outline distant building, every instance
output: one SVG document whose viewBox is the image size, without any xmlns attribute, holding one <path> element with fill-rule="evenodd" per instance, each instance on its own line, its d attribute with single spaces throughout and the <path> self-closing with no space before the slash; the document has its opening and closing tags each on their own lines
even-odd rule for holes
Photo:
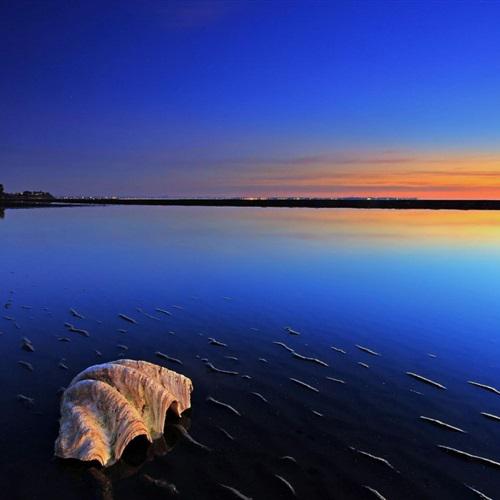
<svg viewBox="0 0 500 500">
<path fill-rule="evenodd" d="M 47 192 L 39 191 L 25 191 L 21 193 L 5 193 L 3 184 L 0 184 L 0 197 L 5 200 L 24 201 L 50 201 L 54 199 L 54 196 Z"/>
<path fill-rule="evenodd" d="M 23 198 L 36 199 L 52 199 L 54 198 L 50 193 L 41 191 L 25 191 L 21 194 Z"/>
</svg>

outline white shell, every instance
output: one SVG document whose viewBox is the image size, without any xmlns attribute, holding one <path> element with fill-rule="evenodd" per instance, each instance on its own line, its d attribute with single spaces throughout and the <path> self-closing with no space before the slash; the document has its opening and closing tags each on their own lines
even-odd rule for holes
<svg viewBox="0 0 500 500">
<path fill-rule="evenodd" d="M 143 435 L 151 442 L 162 435 L 167 411 L 170 407 L 179 416 L 191 406 L 190 397 L 193 387 L 189 378 L 160 366 L 145 361 L 125 360 L 118 360 L 112 362 L 91 366 L 76 376 L 65 391 L 61 403 L 60 432 L 55 444 L 55 455 L 62 458 L 69 458 L 87 461 L 95 460 L 107 467 L 118 461 L 128 443 L 136 437 Z"/>
</svg>

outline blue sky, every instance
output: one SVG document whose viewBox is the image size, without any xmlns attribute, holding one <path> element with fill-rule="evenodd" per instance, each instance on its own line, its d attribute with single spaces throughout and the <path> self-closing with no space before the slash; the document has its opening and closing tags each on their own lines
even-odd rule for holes
<svg viewBox="0 0 500 500">
<path fill-rule="evenodd" d="M 500 2 L 397 1 L 211 1 L 175 2 L 23 2 L 4 3 L 0 18 L 4 43 L 0 53 L 2 110 L 0 125 L 0 180 L 9 190 L 41 188 L 60 194 L 178 195 L 303 194 L 428 194 L 463 193 L 467 185 L 481 185 L 482 193 L 496 194 L 497 185 L 469 178 L 474 171 L 500 172 L 500 103 Z M 462 188 L 442 179 L 444 173 L 466 167 L 468 179 L 461 178 Z M 424 174 L 438 165 L 443 193 L 436 186 L 436 177 Z M 403 186 L 407 170 L 418 188 Z M 291 182 L 299 176 L 307 182 Z"/>
</svg>

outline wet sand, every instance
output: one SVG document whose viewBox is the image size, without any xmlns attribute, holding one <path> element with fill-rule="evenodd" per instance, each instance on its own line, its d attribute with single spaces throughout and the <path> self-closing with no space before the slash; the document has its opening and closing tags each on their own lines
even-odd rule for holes
<svg viewBox="0 0 500 500">
<path fill-rule="evenodd" d="M 125 335 L 115 331 L 122 320 L 117 312 L 105 317 L 83 305 L 77 309 L 83 320 L 73 314 L 73 321 L 90 333 L 89 337 L 74 335 L 69 343 L 63 343 L 41 331 L 32 335 L 36 350 L 23 350 L 18 343 L 22 333 L 14 330 L 12 321 L 2 320 L 5 363 L 17 376 L 4 395 L 9 409 L 2 417 L 23 431 L 23 439 L 4 436 L 4 443 L 17 447 L 10 460 L 2 458 L 2 483 L 27 499 L 56 485 L 71 498 L 99 498 L 109 485 L 96 494 L 87 466 L 51 459 L 53 440 L 57 432 L 58 388 L 67 384 L 78 371 L 89 365 L 114 359 L 119 356 L 156 362 L 191 377 L 194 383 L 193 408 L 186 416 L 190 422 L 188 439 L 179 439 L 169 453 L 142 464 L 135 472 L 116 478 L 112 470 L 103 470 L 104 476 L 110 480 L 114 498 L 154 498 L 163 492 L 165 485 L 144 480 L 143 475 L 175 486 L 181 498 L 237 498 L 237 494 L 225 485 L 250 498 L 293 498 L 292 487 L 298 498 L 370 498 L 372 488 L 387 498 L 467 498 L 468 494 L 461 478 L 466 469 L 469 481 L 489 492 L 498 479 L 498 471 L 487 472 L 450 454 L 439 453 L 437 446 L 445 443 L 454 450 L 481 450 L 481 437 L 476 420 L 485 420 L 477 406 L 477 415 L 451 416 L 459 406 L 455 397 L 411 378 L 395 367 L 390 355 L 380 355 L 365 373 L 357 369 L 356 339 L 341 342 L 351 353 L 341 357 L 327 345 L 307 345 L 307 332 L 291 339 L 283 329 L 260 326 L 258 335 L 243 326 L 239 332 L 217 331 L 217 335 L 227 347 L 216 348 L 202 335 L 195 334 L 190 321 L 175 313 L 158 323 L 146 317 L 136 321 Z M 55 312 L 50 319 L 38 309 L 21 310 L 14 300 L 8 308 L 25 331 L 31 323 L 54 325 L 61 331 L 72 314 Z M 276 347 L 277 342 L 322 357 L 331 367 L 305 362 Z M 467 390 L 467 380 L 458 381 L 433 367 L 441 380 L 450 380 L 459 392 Z M 193 321 L 198 315 L 199 305 L 194 302 L 184 310 Z M 15 367 L 13 357 L 33 367 L 33 372 Z M 171 327 L 181 333 L 167 338 L 162 331 Z M 126 353 L 123 344 L 112 345 L 124 336 L 128 340 Z M 421 416 L 424 412 L 442 417 L 443 421 Z M 470 435 L 450 431 L 465 428 Z M 98 348 L 103 357 L 97 359 L 94 351 Z M 412 394 L 410 388 L 418 388 L 420 395 Z M 264 356 L 269 361 L 264 364 L 257 359 Z M 61 358 L 65 360 L 65 371 L 61 369 Z M 449 420 L 460 427 L 446 426 Z"/>
</svg>

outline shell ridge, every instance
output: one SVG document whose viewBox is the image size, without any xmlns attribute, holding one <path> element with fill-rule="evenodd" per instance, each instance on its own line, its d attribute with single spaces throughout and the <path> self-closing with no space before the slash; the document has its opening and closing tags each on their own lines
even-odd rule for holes
<svg viewBox="0 0 500 500">
<path fill-rule="evenodd" d="M 190 395 L 193 387 L 190 379 L 173 371 L 144 361 L 126 360 L 120 360 L 89 367 L 74 377 L 69 386 L 64 392 L 61 402 L 60 432 L 55 444 L 55 455 L 64 458 L 76 458 L 82 460 L 98 460 L 103 466 L 109 466 L 119 460 L 128 443 L 138 436 L 144 435 L 150 442 L 163 434 L 166 415 L 171 406 L 178 416 L 190 406 Z"/>
</svg>

